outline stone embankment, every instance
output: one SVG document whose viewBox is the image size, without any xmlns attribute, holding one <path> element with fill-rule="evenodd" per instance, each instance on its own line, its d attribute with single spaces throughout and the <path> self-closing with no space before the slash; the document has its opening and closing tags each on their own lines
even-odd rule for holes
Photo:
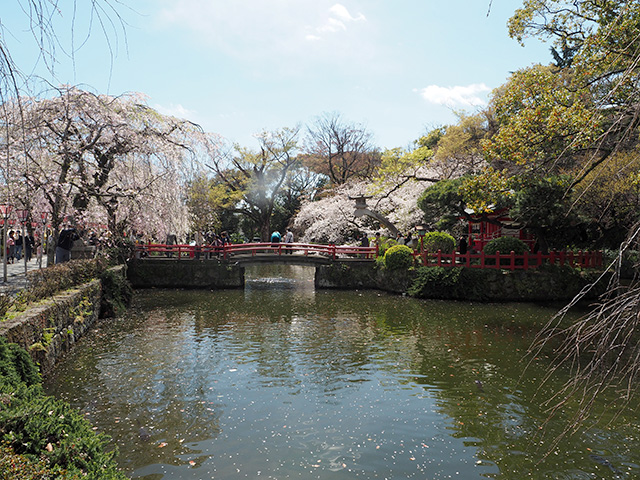
<svg viewBox="0 0 640 480">
<path fill-rule="evenodd" d="M 317 267 L 315 281 L 316 288 L 356 289 L 376 289 L 396 293 L 407 293 L 417 298 L 493 302 L 513 301 L 518 302 L 562 301 L 571 300 L 588 285 L 598 280 L 601 272 L 596 270 L 582 271 L 568 267 L 543 268 L 525 271 L 521 270 L 512 271 L 495 269 L 448 268 L 426 267 L 408 270 L 389 270 L 371 265 L 330 265 Z M 598 288 L 591 289 L 585 298 L 595 298 L 606 285 L 606 277 L 597 283 Z"/>
<path fill-rule="evenodd" d="M 16 343 L 26 349 L 40 368 L 41 373 L 45 375 L 53 368 L 55 364 L 87 331 L 100 316 L 104 293 L 102 281 L 97 279 L 33 304 L 29 304 L 23 311 L 11 311 L 0 323 L 0 335 L 6 338 L 9 342 Z M 125 275 L 124 265 L 113 269 L 117 275 Z"/>
<path fill-rule="evenodd" d="M 214 261 L 184 260 L 153 258 L 154 259 L 133 260 L 128 263 L 127 272 L 128 279 L 134 288 L 180 288 L 209 289 L 242 288 L 244 284 L 244 270 L 243 266 Z"/>
<path fill-rule="evenodd" d="M 17 343 L 28 351 L 33 359 L 39 366 L 42 374 L 48 373 L 53 367 L 58 359 L 73 346 L 76 341 L 86 332 L 99 316 L 100 310 L 102 290 L 100 280 L 96 280 L 75 289 L 61 293 L 51 298 L 30 306 L 24 311 L 13 315 L 7 320 L 0 322 L 0 335 L 5 337 L 9 342 Z"/>
</svg>

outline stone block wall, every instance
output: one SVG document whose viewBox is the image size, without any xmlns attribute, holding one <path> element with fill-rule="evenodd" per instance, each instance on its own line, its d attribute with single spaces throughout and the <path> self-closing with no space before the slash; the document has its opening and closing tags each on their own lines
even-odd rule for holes
<svg viewBox="0 0 640 480">
<path fill-rule="evenodd" d="M 76 341 L 86 332 L 99 316 L 100 312 L 102 289 L 100 280 L 95 280 L 77 288 L 57 295 L 34 305 L 30 305 L 28 309 L 0 323 L 0 335 L 4 336 L 10 342 L 17 343 L 26 349 L 40 368 L 42 374 L 48 373 L 53 367 L 58 359 L 71 348 Z"/>
<path fill-rule="evenodd" d="M 181 260 L 156 258 L 152 259 L 134 259 L 128 263 L 127 274 L 128 279 L 134 288 L 208 288 L 212 289 L 235 288 L 240 288 L 244 286 L 244 268 L 235 264 L 220 263 L 215 260 L 207 259 L 202 260 L 190 259 Z"/>
</svg>

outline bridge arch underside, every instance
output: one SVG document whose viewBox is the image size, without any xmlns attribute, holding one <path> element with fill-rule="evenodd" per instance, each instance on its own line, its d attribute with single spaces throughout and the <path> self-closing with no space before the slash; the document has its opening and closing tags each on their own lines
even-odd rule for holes
<svg viewBox="0 0 640 480">
<path fill-rule="evenodd" d="M 128 263 L 127 274 L 129 280 L 134 288 L 183 288 L 206 289 L 244 288 L 245 274 L 245 267 L 264 265 L 293 265 L 324 268 L 331 265 L 360 265 L 373 267 L 374 263 L 371 259 L 350 258 L 346 259 L 332 259 L 326 256 L 306 255 L 255 255 L 251 256 L 235 256 L 228 259 L 195 259 L 153 258 L 133 259 Z"/>
</svg>

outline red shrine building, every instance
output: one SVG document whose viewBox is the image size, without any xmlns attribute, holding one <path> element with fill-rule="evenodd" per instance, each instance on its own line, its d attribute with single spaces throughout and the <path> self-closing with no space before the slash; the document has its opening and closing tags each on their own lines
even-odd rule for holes
<svg viewBox="0 0 640 480">
<path fill-rule="evenodd" d="M 523 241 L 529 246 L 529 250 L 533 251 L 535 240 L 534 236 L 526 231 L 509 217 L 507 209 L 502 209 L 490 214 L 482 216 L 472 216 L 472 218 L 468 223 L 468 239 L 469 247 L 477 251 L 481 251 L 488 242 L 496 238 L 504 236 L 509 236 L 517 238 Z"/>
</svg>

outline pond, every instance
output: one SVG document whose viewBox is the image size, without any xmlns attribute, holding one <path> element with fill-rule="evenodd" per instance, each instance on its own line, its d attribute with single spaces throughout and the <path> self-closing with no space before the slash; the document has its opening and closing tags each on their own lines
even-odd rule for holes
<svg viewBox="0 0 640 480">
<path fill-rule="evenodd" d="M 119 320 L 103 322 L 71 352 L 46 383 L 47 391 L 79 408 L 98 430 L 111 436 L 118 447 L 120 467 L 133 478 L 146 480 L 175 479 L 451 479 L 580 479 L 629 477 L 640 472 L 640 418 L 636 412 L 615 407 L 616 398 L 605 399 L 595 408 L 595 421 L 553 447 L 553 441 L 566 427 L 572 411 L 564 411 L 547 423 L 547 401 L 566 379 L 560 373 L 541 387 L 548 360 L 543 354 L 534 359 L 524 357 L 535 333 L 557 309 L 526 304 L 478 304 L 419 300 L 372 291 L 313 291 L 313 270 L 300 266 L 248 270 L 245 290 L 218 291 L 138 290 L 129 313 Z M 614 405 L 614 413 L 603 408 Z"/>
</svg>

